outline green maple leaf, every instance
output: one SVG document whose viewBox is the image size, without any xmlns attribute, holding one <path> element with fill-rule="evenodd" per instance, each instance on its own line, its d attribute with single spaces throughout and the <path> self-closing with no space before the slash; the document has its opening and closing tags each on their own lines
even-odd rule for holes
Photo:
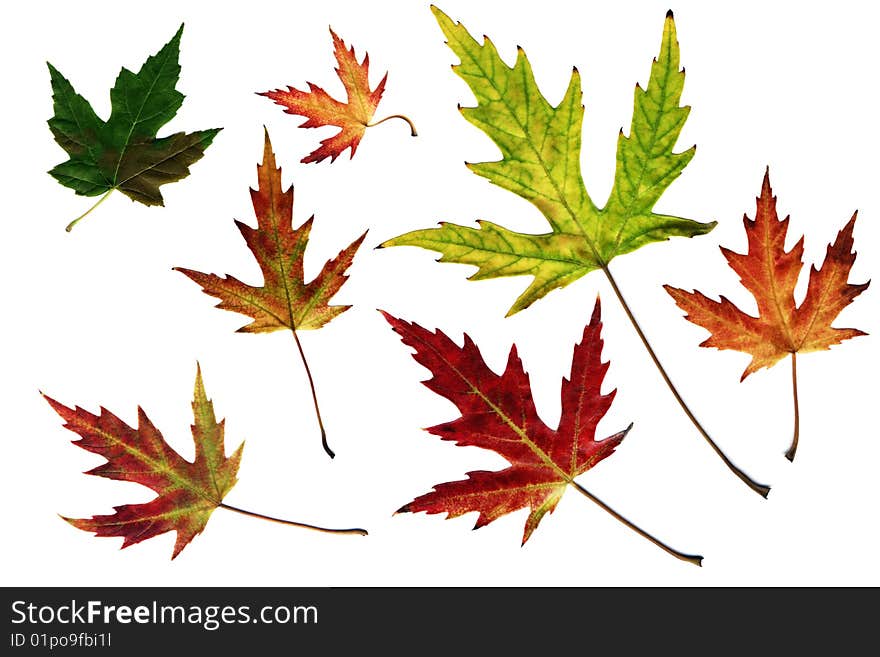
<svg viewBox="0 0 880 657">
<path fill-rule="evenodd" d="M 189 166 L 199 160 L 220 129 L 211 129 L 188 133 L 180 132 L 161 138 L 157 137 L 158 130 L 175 116 L 185 96 L 175 89 L 180 74 L 179 47 L 183 28 L 182 24 L 171 40 L 156 54 L 148 58 L 137 73 L 122 68 L 110 93 L 111 113 L 107 122 L 99 118 L 87 100 L 76 92 L 71 83 L 49 62 L 55 114 L 48 122 L 56 141 L 71 157 L 48 172 L 61 183 L 83 196 L 104 195 L 99 203 L 115 188 L 133 200 L 148 205 L 164 205 L 160 185 L 179 180 L 189 175 Z M 83 215 L 68 226 L 68 231 L 80 219 Z"/>
<path fill-rule="evenodd" d="M 508 316 L 525 308 L 554 289 L 564 287 L 592 270 L 605 269 L 613 258 L 672 236 L 692 237 L 712 231 L 716 222 L 705 223 L 653 212 L 657 200 L 693 157 L 695 147 L 680 153 L 672 152 L 690 109 L 679 105 L 685 74 L 679 67 L 679 48 L 671 11 L 665 21 L 660 53 L 654 61 L 646 90 L 636 84 L 633 117 L 629 136 L 618 136 L 617 163 L 612 191 L 604 208 L 598 208 L 590 197 L 583 182 L 580 165 L 583 106 L 579 72 L 574 68 L 563 100 L 554 108 L 540 92 L 525 52 L 520 48 L 513 68 L 505 64 L 488 37 L 480 45 L 463 26 L 431 6 L 450 47 L 462 62 L 452 68 L 472 89 L 479 105 L 461 109 L 465 118 L 486 133 L 498 145 L 503 157 L 498 161 L 467 164 L 473 172 L 533 203 L 545 215 L 552 232 L 526 235 L 488 221 L 478 221 L 479 229 L 444 222 L 437 228 L 413 231 L 384 242 L 382 246 L 412 245 L 440 252 L 440 261 L 477 265 L 472 280 L 529 274 L 534 279 L 509 310 Z"/>
</svg>

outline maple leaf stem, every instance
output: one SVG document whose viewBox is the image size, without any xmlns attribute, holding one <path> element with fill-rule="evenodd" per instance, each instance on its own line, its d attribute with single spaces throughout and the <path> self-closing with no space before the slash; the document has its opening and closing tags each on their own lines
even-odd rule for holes
<svg viewBox="0 0 880 657">
<path fill-rule="evenodd" d="M 797 449 L 799 437 L 799 404 L 798 399 L 797 376 L 796 353 L 792 351 L 791 355 L 792 361 L 792 380 L 793 402 L 794 425 L 792 442 L 785 455 L 789 461 L 793 461 Z"/>
<path fill-rule="evenodd" d="M 646 532 L 610 507 L 600 499 L 591 493 L 573 480 L 569 482 L 583 495 L 599 506 L 619 521 L 666 552 L 680 560 L 701 566 L 703 557 L 699 555 L 690 555 L 677 551 L 650 534 Z"/>
<path fill-rule="evenodd" d="M 66 232 L 71 232 L 75 225 L 83 219 L 104 202 L 104 201 L 115 189 L 110 189 L 94 204 L 87 210 L 68 224 L 65 229 Z"/>
<path fill-rule="evenodd" d="M 318 526 L 274 517 L 242 509 L 224 503 L 220 503 L 219 507 L 241 514 L 278 523 L 312 530 L 326 533 L 368 535 L 366 529 L 358 528 L 340 529 L 328 528 Z"/>
<path fill-rule="evenodd" d="M 411 136 L 415 137 L 419 135 L 418 134 L 413 122 L 409 118 L 404 115 L 400 114 L 394 114 L 386 117 L 378 121 L 371 123 L 366 124 L 366 127 L 373 127 L 391 119 L 400 119 L 404 121 L 409 125 L 411 132 Z"/>
<path fill-rule="evenodd" d="M 602 269 L 625 312 L 654 363 L 671 392 L 689 419 L 723 462 L 733 473 L 755 492 L 766 498 L 771 487 L 757 483 L 735 465 L 724 453 L 713 440 L 695 416 L 678 391 L 653 349 L 621 292 L 607 264 L 603 264 Z"/>
<path fill-rule="evenodd" d="M 310 387 L 317 419 L 321 434 L 321 439 L 323 448 L 330 458 L 335 458 L 335 454 L 329 446 L 318 403 L 315 384 L 302 346 L 298 336 L 296 330 L 292 329 L 292 333 L 308 379 Z"/>
</svg>

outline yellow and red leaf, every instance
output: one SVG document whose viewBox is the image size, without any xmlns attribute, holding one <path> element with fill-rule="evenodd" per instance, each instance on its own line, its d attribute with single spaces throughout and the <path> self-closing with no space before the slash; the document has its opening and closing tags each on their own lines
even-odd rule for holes
<svg viewBox="0 0 880 657">
<path fill-rule="evenodd" d="M 328 157 L 333 161 L 345 150 L 350 148 L 350 157 L 353 157 L 364 134 L 373 117 L 384 90 L 387 79 L 387 72 L 374 90 L 369 85 L 369 55 L 365 54 L 361 63 L 357 62 L 354 47 L 348 48 L 331 28 L 335 56 L 338 66 L 335 70 L 346 91 L 347 102 L 337 101 L 321 87 L 309 82 L 307 91 L 302 91 L 291 86 L 257 94 L 269 98 L 284 108 L 285 113 L 306 116 L 306 121 L 299 126 L 309 128 L 336 126 L 340 128 L 339 132 L 321 141 L 321 146 L 302 159 L 303 163 L 320 162 Z"/>
</svg>

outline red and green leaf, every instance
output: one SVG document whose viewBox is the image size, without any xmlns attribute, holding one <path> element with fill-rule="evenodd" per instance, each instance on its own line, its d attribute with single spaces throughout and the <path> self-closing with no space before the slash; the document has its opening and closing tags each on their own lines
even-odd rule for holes
<svg viewBox="0 0 880 657">
<path fill-rule="evenodd" d="M 170 447 L 142 409 L 138 406 L 138 426 L 134 429 L 103 407 L 97 416 L 79 407 L 69 408 L 45 395 L 48 404 L 65 420 L 65 427 L 81 436 L 74 445 L 107 458 L 107 462 L 87 472 L 93 475 L 141 484 L 155 491 L 158 496 L 146 503 L 117 506 L 112 514 L 83 519 L 63 518 L 75 527 L 102 536 L 123 536 L 123 548 L 170 531 L 178 533 L 171 559 L 176 557 L 205 527 L 212 513 L 235 484 L 243 448 L 243 443 L 227 458 L 224 445 L 224 422 L 216 420 L 212 402 L 206 397 L 200 370 L 196 374 L 193 404 L 194 423 L 191 428 L 195 447 L 195 460 L 191 463 Z"/>
<path fill-rule="evenodd" d="M 73 189 L 78 195 L 102 197 L 91 208 L 67 226 L 68 231 L 116 189 L 135 201 L 152 206 L 165 204 L 159 187 L 189 176 L 189 167 L 200 159 L 220 129 L 203 130 L 191 133 L 178 132 L 164 137 L 157 137 L 158 131 L 175 116 L 185 97 L 176 88 L 181 68 L 178 63 L 180 43 L 183 28 L 182 24 L 170 41 L 154 55 L 148 58 L 137 73 L 122 68 L 110 93 L 111 113 L 106 121 L 99 118 L 89 103 L 55 67 L 48 63 L 52 84 L 54 116 L 48 122 L 56 141 L 69 155 L 69 159 L 53 168 L 49 173 L 62 184 Z"/>
</svg>

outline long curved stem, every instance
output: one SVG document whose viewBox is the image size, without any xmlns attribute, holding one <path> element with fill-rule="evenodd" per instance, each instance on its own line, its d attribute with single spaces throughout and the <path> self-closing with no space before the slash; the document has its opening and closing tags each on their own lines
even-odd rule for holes
<svg viewBox="0 0 880 657">
<path fill-rule="evenodd" d="M 104 201 L 115 189 L 110 189 L 94 204 L 86 211 L 82 214 L 69 223 L 65 228 L 66 232 L 71 232 L 74 227 L 77 223 L 83 219 L 104 202 Z"/>
<path fill-rule="evenodd" d="M 248 516 L 283 524 L 312 530 L 326 533 L 368 535 L 368 532 L 364 529 L 359 528 L 339 529 L 326 528 L 305 523 L 282 519 L 242 509 L 223 503 L 219 504 L 220 509 L 221 508 Z"/>
<path fill-rule="evenodd" d="M 404 121 L 409 125 L 411 132 L 411 136 L 416 137 L 418 134 L 415 127 L 413 122 L 409 118 L 404 115 L 400 114 L 394 114 L 396 115 L 391 115 L 382 119 L 372 123 L 366 124 L 366 127 L 373 127 L 391 119 L 400 119 Z"/>
<path fill-rule="evenodd" d="M 335 457 L 335 454 L 329 446 L 318 403 L 314 381 L 306 358 L 302 346 L 295 329 L 291 329 L 292 333 L 308 379 L 312 396 L 317 419 L 321 434 L 322 446 L 331 459 Z"/>
<path fill-rule="evenodd" d="M 649 534 L 614 510 L 594 495 L 573 480 L 570 483 L 583 495 L 595 503 L 622 523 L 666 552 L 679 559 L 696 565 L 701 567 L 703 557 L 699 555 L 689 555 L 678 551 L 672 548 L 653 536 Z"/>
<path fill-rule="evenodd" d="M 674 397 L 693 424 L 719 457 L 732 472 L 755 492 L 766 498 L 770 491 L 770 487 L 756 482 L 734 465 L 713 440 L 697 419 L 684 400 L 673 383 L 647 339 L 620 290 L 606 263 L 602 268 L 618 299 L 654 363 Z"/>
<path fill-rule="evenodd" d="M 792 352 L 791 356 L 792 362 L 792 379 L 793 401 L 794 425 L 792 442 L 788 450 L 785 455 L 789 461 L 793 461 L 797 449 L 799 437 L 799 408 L 798 397 L 797 376 L 796 353 Z"/>
</svg>

